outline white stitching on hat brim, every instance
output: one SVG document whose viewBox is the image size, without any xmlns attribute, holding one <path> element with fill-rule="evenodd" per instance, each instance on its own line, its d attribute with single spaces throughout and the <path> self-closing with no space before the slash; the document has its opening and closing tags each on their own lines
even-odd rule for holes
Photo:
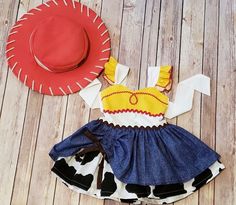
<svg viewBox="0 0 236 205">
<path fill-rule="evenodd" d="M 50 5 L 45 2 L 43 2 L 44 5 L 48 7 L 50 7 Z"/>
<path fill-rule="evenodd" d="M 9 49 L 5 51 L 5 54 L 15 49 L 15 47 L 13 47 L 9 48 Z"/>
<path fill-rule="evenodd" d="M 34 80 L 30 80 L 28 75 L 26 75 L 22 76 L 23 69 L 21 68 L 14 72 L 14 73 L 20 81 L 22 78 L 24 85 L 28 84 L 28 86 L 31 85 L 31 89 L 35 90 L 37 83 L 38 82 Z M 99 29 L 104 25 L 104 22 L 96 21 L 99 17 L 95 12 L 96 16 L 94 18 L 90 18 L 93 24 L 94 23 L 100 24 L 96 27 Z M 67 5 L 73 6 L 73 8 L 76 8 L 77 3 L 81 5 L 81 13 L 83 13 L 83 7 L 84 5 L 76 1 L 72 0 L 71 4 L 67 4 L 68 2 L 67 2 L 63 0 L 66 7 L 66 3 Z M 12 31 L 9 35 L 10 36 L 18 33 L 18 30 L 13 30 L 14 29 L 18 28 L 23 26 L 23 24 L 19 24 L 12 27 Z M 15 60 L 13 60 L 14 65 L 12 66 L 11 71 L 13 72 L 19 63 L 17 62 L 14 63 Z M 63 87 L 58 87 L 60 90 L 64 95 L 66 94 L 64 84 Z M 52 87 L 48 87 L 49 90 L 51 95 L 54 96 L 54 91 Z M 36 8 L 31 8 L 37 11 L 42 11 L 44 7 L 39 7 L 41 8 L 34 7 Z M 14 55 L 10 55 L 7 59 L 8 63 L 10 63 L 9 61 L 16 56 Z M 100 35 L 101 37 L 105 35 L 108 31 L 108 29 L 105 29 Z M 42 93 L 43 83 L 39 84 L 39 92 Z M 111 50 L 111 48 L 106 48 L 100 51 L 103 53 Z M 99 72 L 91 71 L 90 70 L 90 74 L 92 74 L 98 76 L 100 71 Z M 15 40 L 14 39 L 6 43 L 6 46 L 17 41 Z M 8 48 L 8 50 L 4 51 L 7 53 L 15 49 L 15 47 Z M 67 85 L 68 90 L 67 92 L 73 93 L 72 89 L 71 89 L 70 85 Z M 90 8 L 86 6 L 87 10 L 87 15 L 89 18 L 90 14 Z M 47 7 L 53 6 L 48 2 L 42 4 L 46 6 Z M 95 68 L 101 69 L 105 68 L 103 66 L 97 65 L 96 64 Z M 76 85 L 78 85 L 80 89 L 83 89 L 83 87 L 77 80 Z M 31 16 L 35 15 L 35 13 L 31 12 L 29 12 L 25 14 Z M 17 21 L 19 22 L 29 19 L 25 17 L 20 19 Z M 106 61 L 110 58 L 100 58 L 99 61 Z M 92 82 L 92 80 L 88 78 L 82 78 L 88 82 Z M 107 38 L 104 42 L 103 40 L 103 45 L 111 39 Z M 57 0 L 52 0 L 52 1 L 55 5 L 59 5 L 56 1 Z M 26 81 L 31 81 L 31 84 L 28 82 Z M 50 72 L 49 68 L 49 70 L 45 69 Z M 73 92 L 77 92 L 77 89 L 76 91 Z M 12 65 L 12 60 L 11 63 Z"/>
<path fill-rule="evenodd" d="M 59 88 L 64 95 L 67 95 L 65 91 L 60 87 Z"/>
<path fill-rule="evenodd" d="M 25 86 L 27 82 L 28 75 L 25 75 L 24 80 L 23 84 L 24 83 Z"/>
<path fill-rule="evenodd" d="M 68 84 L 67 87 L 71 94 L 73 94 L 73 92 Z"/>
<path fill-rule="evenodd" d="M 69 5 L 67 3 L 66 0 L 63 0 L 63 1 L 66 7 L 67 6 Z"/>
<path fill-rule="evenodd" d="M 6 45 L 8 45 L 12 43 L 16 42 L 16 40 L 13 40 L 6 43 Z"/>
</svg>

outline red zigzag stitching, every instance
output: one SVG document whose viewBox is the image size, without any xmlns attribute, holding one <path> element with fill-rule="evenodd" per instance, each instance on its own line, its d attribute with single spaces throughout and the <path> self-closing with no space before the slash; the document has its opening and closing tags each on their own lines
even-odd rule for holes
<svg viewBox="0 0 236 205">
<path fill-rule="evenodd" d="M 160 116 L 164 116 L 164 113 L 152 114 L 152 113 L 140 110 L 132 109 L 123 109 L 121 110 L 117 110 L 113 111 L 107 110 L 102 110 L 106 113 L 112 114 L 119 113 L 128 112 L 132 112 L 144 114 L 151 116 L 155 116 L 153 117 Z"/>
</svg>

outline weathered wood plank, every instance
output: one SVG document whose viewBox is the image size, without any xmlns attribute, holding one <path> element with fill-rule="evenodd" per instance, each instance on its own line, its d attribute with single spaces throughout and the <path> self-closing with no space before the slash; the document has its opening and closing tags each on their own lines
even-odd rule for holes
<svg viewBox="0 0 236 205">
<path fill-rule="evenodd" d="M 161 10 L 160 5 L 161 7 L 161 4 L 159 0 L 157 1 L 153 0 L 155 1 L 147 1 L 146 5 L 144 21 L 143 26 L 144 27 L 143 38 L 142 48 L 141 61 L 140 75 L 139 82 L 139 88 L 143 88 L 147 86 L 147 72 L 148 66 L 152 66 L 156 65 L 156 60 L 158 43 L 159 25 L 159 19 Z M 143 205 L 147 204 L 146 202 L 142 202 Z"/>
<path fill-rule="evenodd" d="M 143 35 L 142 51 L 141 64 L 140 74 L 139 87 L 146 87 L 147 81 L 147 70 L 148 66 L 152 66 L 156 65 L 156 59 L 158 43 L 159 25 L 159 19 L 161 10 L 160 5 L 160 0 L 156 1 L 152 0 L 147 2 L 145 14 L 144 30 Z"/>
<path fill-rule="evenodd" d="M 8 80 L 6 88 L 1 117 L 0 124 L 1 136 L 0 134 L 1 146 L 0 167 L 1 171 L 0 182 L 1 186 L 0 193 L 1 203 L 5 205 L 9 204 L 11 199 L 11 195 L 14 179 L 16 168 L 18 154 L 21 138 L 25 113 L 27 97 L 28 89 L 15 79 L 15 78 L 12 74 L 8 76 Z"/>
<path fill-rule="evenodd" d="M 121 34 L 122 12 L 123 14 L 123 1 L 117 1 L 103 0 L 101 16 L 105 23 L 108 28 L 111 40 L 112 55 L 117 58 L 119 54 L 119 50 Z M 111 9 L 114 8 L 116 9 Z"/>
<path fill-rule="evenodd" d="M 22 204 L 26 204 L 27 202 L 29 187 L 33 165 L 36 144 L 37 142 L 38 131 L 42 105 L 43 97 L 44 96 L 30 90 L 28 99 L 25 117 L 25 121 L 23 127 L 23 132 L 22 137 L 19 154 L 18 156 L 16 173 L 14 183 L 11 200 L 12 205 L 17 204 L 15 205 Z M 25 0 L 21 1 L 19 9 L 19 17 L 25 13 L 28 10 L 43 2 L 40 0 Z"/>
<path fill-rule="evenodd" d="M 67 137 L 78 129 L 82 126 L 87 123 L 89 116 L 89 109 L 85 104 L 85 103 L 78 94 L 74 94 L 69 96 L 67 109 L 66 118 L 64 126 L 65 126 L 63 135 L 63 139 Z M 59 180 L 57 180 L 57 185 L 56 183 L 54 202 L 53 204 L 58 205 L 66 205 L 64 204 L 77 205 L 79 202 L 80 194 L 71 190 L 67 187 Z"/>
<path fill-rule="evenodd" d="M 123 64 L 127 65 L 131 68 L 129 73 L 128 82 L 128 86 L 132 89 L 137 89 L 139 84 L 139 76 L 141 63 L 142 43 L 143 36 L 144 18 L 145 13 L 146 1 L 139 0 L 135 1 L 129 0 L 124 0 L 123 15 L 121 31 L 121 35 L 120 50 L 119 61 Z"/>
<path fill-rule="evenodd" d="M 192 0 L 188 1 L 184 1 L 183 10 L 182 28 L 181 47 L 180 65 L 179 72 L 179 80 L 182 80 L 195 74 L 202 72 L 202 57 L 203 45 L 204 11 L 204 0 L 197 1 Z M 201 97 L 199 93 L 195 93 L 194 98 L 193 108 L 190 112 L 178 117 L 178 122 L 177 120 L 179 126 L 183 127 L 197 136 L 200 137 L 200 113 Z M 193 205 L 198 203 L 198 192 L 196 192 L 185 199 L 175 203 L 180 205 L 189 204 Z"/>
<path fill-rule="evenodd" d="M 144 24 L 146 5 L 146 1 L 137 0 L 137 1 L 128 0 L 124 0 L 123 11 L 121 30 L 121 36 L 119 54 L 119 62 L 130 67 L 127 85 L 131 89 L 138 89 L 139 85 L 140 77 L 140 71 L 142 51 L 143 38 L 144 28 Z"/>
<path fill-rule="evenodd" d="M 27 204 L 27 201 L 29 188 L 33 166 L 34 157 L 36 144 L 37 144 L 37 139 L 42 106 L 43 96 L 37 93 L 30 91 L 27 106 L 25 118 L 24 126 L 18 159 L 15 179 L 14 182 L 14 187 L 12 192 L 12 196 L 11 205 Z"/>
<path fill-rule="evenodd" d="M 15 0 L 10 1 L 6 1 L 2 0 L 0 2 L 0 50 L 0 98 L 0 114 L 1 112 L 5 89 L 7 78 L 8 73 L 7 64 L 5 56 L 5 49 L 7 37 L 12 25 L 14 24 L 18 14 L 18 2 L 14 1 Z"/>
<path fill-rule="evenodd" d="M 172 100 L 174 95 L 178 81 L 179 64 L 180 52 L 181 30 L 182 12 L 182 0 L 173 0 L 169 1 L 162 1 L 161 7 L 160 26 L 158 45 L 157 59 L 156 64 L 159 65 L 172 65 L 173 67 L 173 83 L 171 92 L 168 94 L 170 99 Z M 176 119 L 172 119 L 167 121 L 174 124 L 176 124 Z"/>
<path fill-rule="evenodd" d="M 201 140 L 208 144 L 211 148 L 215 149 L 215 132 L 216 126 L 215 128 L 216 122 L 216 100 L 217 66 L 218 39 L 218 1 L 210 0 L 211 1 L 206 1 L 205 16 L 204 40 L 203 63 L 203 73 L 211 78 L 211 96 L 202 96 L 201 122 Z M 199 194 L 199 204 L 203 205 L 207 204 L 212 205 L 214 204 L 214 181 L 201 188 Z"/>
<path fill-rule="evenodd" d="M 112 200 L 106 199 L 105 201 L 105 205 L 128 205 L 128 203 L 125 203 Z"/>
<path fill-rule="evenodd" d="M 102 0 L 102 5 L 101 16 L 107 27 L 109 31 L 109 33 L 111 40 L 111 47 L 112 49 L 110 54 L 116 58 L 118 58 L 119 54 L 120 37 L 121 33 L 121 25 L 123 9 L 123 1 L 118 1 Z M 99 109 L 95 109 L 90 111 L 90 120 L 96 119 L 102 115 L 102 114 Z M 99 78 L 102 84 L 102 88 L 100 89 L 103 89 L 109 85 L 106 80 L 104 80 L 103 76 L 103 72 Z M 110 9 L 112 8 L 117 8 L 115 9 Z"/>
<path fill-rule="evenodd" d="M 93 197 L 82 194 L 81 193 L 80 201 L 80 205 L 87 204 L 98 205 L 102 205 L 104 204 L 104 200 L 95 198 Z"/>
<path fill-rule="evenodd" d="M 236 183 L 236 156 L 235 152 L 236 148 L 236 132 L 235 128 L 236 116 L 235 104 L 236 96 L 235 90 L 236 82 L 236 22 L 236 0 L 225 0 L 224 2 L 220 1 L 219 12 L 219 21 L 218 64 L 217 89 L 216 126 L 216 150 L 222 155 L 222 160 L 226 166 L 226 170 L 215 180 L 215 204 L 218 205 L 222 204 L 222 201 L 225 204 L 236 204 L 236 191 L 235 187 Z"/>
<path fill-rule="evenodd" d="M 182 0 L 173 0 L 169 1 L 162 1 L 161 3 L 160 14 L 160 22 L 158 34 L 158 46 L 156 54 L 156 65 L 172 65 L 173 67 L 173 84 L 172 89 L 169 95 L 170 95 L 175 92 L 175 86 L 177 85 L 178 79 L 179 60 L 180 50 L 181 23 L 182 13 Z M 176 124 L 176 119 L 172 119 L 174 120 L 168 120 L 168 122 Z"/>
<path fill-rule="evenodd" d="M 4 96 L 7 78 L 8 73 L 7 64 L 5 58 L 5 51 L 6 39 L 11 26 L 12 26 L 16 19 L 17 13 L 18 13 L 17 9 L 18 5 L 18 2 L 14 0 L 8 1 L 0 0 L 0 47 L 0 115 L 2 110 L 2 105 Z"/>
<path fill-rule="evenodd" d="M 8 71 L 4 53 L 5 47 L 6 38 L 9 31 L 10 27 L 15 21 L 17 16 L 18 10 L 18 1 L 5 1 L 1 3 L 1 28 L 0 32 L 1 38 L 1 69 L 0 92 L 1 100 L 0 100 L 2 111 L 1 109 L 0 125 L 1 135 L 0 137 L 1 141 L 0 150 L 1 148 L 0 167 L 1 172 L 0 181 L 0 193 L 1 203 L 5 205 L 9 204 L 10 202 L 17 162 L 18 153 L 21 139 L 22 129 L 24 120 L 27 98 L 28 90 L 19 82 L 17 80 L 13 74 L 11 73 L 7 76 Z"/>
<path fill-rule="evenodd" d="M 32 176 L 30 184 L 29 195 L 28 199 L 27 204 L 31 205 L 32 204 L 36 205 L 39 204 L 53 204 L 54 191 L 56 179 L 55 178 L 50 171 L 50 167 L 51 167 L 53 163 L 51 159 L 49 158 L 48 153 L 54 144 L 60 141 L 62 134 L 64 126 L 64 120 L 66 108 L 67 101 L 67 97 L 53 96 L 55 97 L 48 96 L 44 96 L 44 98 L 41 116 L 38 137 L 37 144 L 35 152 L 34 162 L 32 172 Z"/>
</svg>

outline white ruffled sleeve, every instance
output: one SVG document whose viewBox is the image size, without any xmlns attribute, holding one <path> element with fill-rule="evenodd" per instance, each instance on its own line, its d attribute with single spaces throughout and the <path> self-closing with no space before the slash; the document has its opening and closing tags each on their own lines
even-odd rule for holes
<svg viewBox="0 0 236 205">
<path fill-rule="evenodd" d="M 113 57 L 110 57 L 109 61 L 105 64 L 104 74 L 104 78 L 111 84 L 121 84 L 126 85 L 128 72 L 129 72 L 129 67 L 126 66 L 118 63 Z M 100 102 L 99 95 L 102 85 L 102 83 L 97 79 L 95 79 L 88 85 L 79 92 L 79 94 L 91 109 L 100 108 Z"/>
</svg>

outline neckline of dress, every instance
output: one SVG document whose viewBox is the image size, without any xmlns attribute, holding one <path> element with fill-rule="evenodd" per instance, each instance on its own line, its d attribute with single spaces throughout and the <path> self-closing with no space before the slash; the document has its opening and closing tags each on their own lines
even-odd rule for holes
<svg viewBox="0 0 236 205">
<path fill-rule="evenodd" d="M 131 93 L 136 94 L 140 94 L 138 93 L 142 94 L 143 92 L 148 93 L 154 96 L 159 99 L 160 102 L 160 99 L 162 103 L 162 100 L 166 100 L 166 101 L 165 105 L 167 103 L 168 105 L 169 97 L 158 90 L 157 88 L 153 87 L 146 87 L 139 89 L 133 90 L 128 87 L 128 86 L 121 84 L 114 84 L 104 89 L 103 91 L 107 89 L 112 88 L 119 87 L 124 89 Z"/>
<path fill-rule="evenodd" d="M 136 89 L 132 89 L 125 85 L 121 84 L 113 84 L 113 85 L 108 87 L 108 88 L 111 87 L 122 87 L 134 93 L 141 92 L 147 90 L 153 90 L 158 93 L 162 95 L 163 96 L 168 97 L 168 96 L 164 94 L 156 88 L 154 87 L 147 87 Z"/>
</svg>

